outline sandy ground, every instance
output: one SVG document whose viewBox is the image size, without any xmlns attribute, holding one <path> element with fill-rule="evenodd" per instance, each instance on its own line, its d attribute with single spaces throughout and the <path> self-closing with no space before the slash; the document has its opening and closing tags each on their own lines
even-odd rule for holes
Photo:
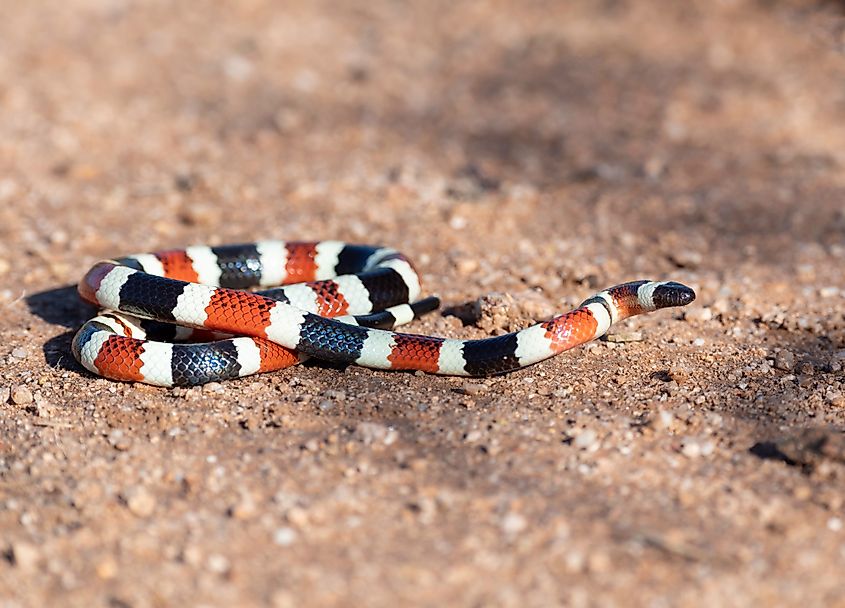
<svg viewBox="0 0 845 608">
<path fill-rule="evenodd" d="M 0 606 L 551 606 L 845 606 L 845 284 L 841 275 L 845 254 L 845 7 L 834 1 L 393 2 L 93 0 L 6 2 L 0 11 Z M 93 312 L 77 301 L 72 284 L 100 257 L 198 243 L 241 242 L 270 237 L 381 243 L 400 248 L 416 261 L 430 292 L 453 308 L 487 296 L 501 312 L 465 326 L 456 317 L 436 313 L 410 326 L 416 332 L 468 338 L 522 327 L 609 285 L 638 278 L 677 279 L 695 287 L 700 297 L 690 309 L 636 318 L 614 331 L 642 333 L 642 342 L 599 342 L 513 374 L 467 385 L 463 380 L 312 364 L 203 389 L 169 390 L 105 381 L 82 371 L 68 351 L 72 332 Z"/>
</svg>

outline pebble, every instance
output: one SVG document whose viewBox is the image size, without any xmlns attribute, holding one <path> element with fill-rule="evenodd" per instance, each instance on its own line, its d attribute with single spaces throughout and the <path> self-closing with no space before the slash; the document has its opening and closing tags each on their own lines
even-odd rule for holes
<svg viewBox="0 0 845 608">
<path fill-rule="evenodd" d="M 309 514 L 305 509 L 297 506 L 293 506 L 286 510 L 285 516 L 288 521 L 301 529 L 303 529 L 307 527 L 309 523 Z"/>
<path fill-rule="evenodd" d="M 711 308 L 707 307 L 698 307 L 685 312 L 684 317 L 688 321 L 695 323 L 704 323 L 713 319 L 713 312 Z"/>
<path fill-rule="evenodd" d="M 689 458 L 696 458 L 700 456 L 708 456 L 712 454 L 715 449 L 711 441 L 702 441 L 692 438 L 687 438 L 683 440 L 681 451 L 683 455 Z"/>
<path fill-rule="evenodd" d="M 597 551 L 590 554 L 587 559 L 587 567 L 592 574 L 604 574 L 610 571 L 612 564 L 611 560 L 608 554 L 602 551 Z"/>
<path fill-rule="evenodd" d="M 220 554 L 210 554 L 207 560 L 207 566 L 210 571 L 219 574 L 226 574 L 231 568 L 229 560 L 224 556 Z"/>
<path fill-rule="evenodd" d="M 840 408 L 845 406 L 845 396 L 840 392 L 834 392 L 826 395 L 826 401 L 829 405 Z"/>
<path fill-rule="evenodd" d="M 703 258 L 702 254 L 691 250 L 677 250 L 670 253 L 669 257 L 674 264 L 682 268 L 694 269 L 699 267 L 701 265 Z"/>
<path fill-rule="evenodd" d="M 471 258 L 461 258 L 456 262 L 456 266 L 459 273 L 464 276 L 468 276 L 474 274 L 478 269 L 479 265 L 477 261 Z"/>
<path fill-rule="evenodd" d="M 671 363 L 668 373 L 671 379 L 679 383 L 680 383 L 689 378 L 691 371 L 689 367 L 683 363 L 679 362 Z"/>
<path fill-rule="evenodd" d="M 607 335 L 605 338 L 606 342 L 617 343 L 638 342 L 643 341 L 644 337 L 642 332 L 638 331 L 632 331 L 630 332 L 619 332 Z"/>
<path fill-rule="evenodd" d="M 324 412 L 328 412 L 334 408 L 334 402 L 328 399 L 326 399 L 321 401 L 318 405 L 319 409 Z"/>
<path fill-rule="evenodd" d="M 510 512 L 502 519 L 502 531 L 511 536 L 518 534 L 524 530 L 525 530 L 528 524 L 526 519 L 521 514 L 514 512 Z"/>
<path fill-rule="evenodd" d="M 673 426 L 675 417 L 673 413 L 669 411 L 665 410 L 660 410 L 654 420 L 654 427 L 664 430 L 670 429 Z"/>
<path fill-rule="evenodd" d="M 237 503 L 232 506 L 229 511 L 230 514 L 233 518 L 241 520 L 249 519 L 257 513 L 257 504 L 251 493 L 244 493 L 240 498 Z"/>
<path fill-rule="evenodd" d="M 468 443 L 474 443 L 481 439 L 482 435 L 479 430 L 473 430 L 466 434 L 464 440 Z"/>
<path fill-rule="evenodd" d="M 486 384 L 475 382 L 464 382 L 461 386 L 454 389 L 455 392 L 470 396 L 475 396 L 487 392 L 488 388 Z"/>
<path fill-rule="evenodd" d="M 814 365 L 808 361 L 803 361 L 797 365 L 795 369 L 799 374 L 810 375 L 814 374 L 816 370 Z"/>
<path fill-rule="evenodd" d="M 280 546 L 290 546 L 297 540 L 298 534 L 293 528 L 285 526 L 283 527 L 277 528 L 273 534 L 273 542 Z"/>
<path fill-rule="evenodd" d="M 597 434 L 595 430 L 591 429 L 584 429 L 578 434 L 573 443 L 574 447 L 583 450 L 587 450 L 593 447 L 597 441 Z"/>
<path fill-rule="evenodd" d="M 799 375 L 797 381 L 799 387 L 804 388 L 808 388 L 812 386 L 813 380 L 812 376 L 808 374 Z"/>
<path fill-rule="evenodd" d="M 270 599 L 270 605 L 274 608 L 294 608 L 299 605 L 299 598 L 287 590 L 283 589 L 274 591 Z"/>
<path fill-rule="evenodd" d="M 780 350 L 775 356 L 775 368 L 784 371 L 792 371 L 795 365 L 795 358 L 794 354 L 786 350 Z"/>
<path fill-rule="evenodd" d="M 97 564 L 95 570 L 97 575 L 100 579 L 107 580 L 113 579 L 118 574 L 118 565 L 114 558 L 109 556 L 104 559 Z"/>
<path fill-rule="evenodd" d="M 125 497 L 126 503 L 130 511 L 135 515 L 139 517 L 147 517 L 153 514 L 157 505 L 154 497 L 149 491 L 142 487 L 137 487 L 130 490 Z"/>
<path fill-rule="evenodd" d="M 0 387 L 0 403 L 4 404 L 9 402 L 11 394 L 10 388 L 6 386 L 2 386 L 4 387 Z"/>
<path fill-rule="evenodd" d="M 131 441 L 129 437 L 126 436 L 125 432 L 121 429 L 114 429 L 109 432 L 107 439 L 110 445 L 120 451 L 127 451 L 131 445 Z"/>
<path fill-rule="evenodd" d="M 11 553 L 14 561 L 14 565 L 24 570 L 33 570 L 37 565 L 40 558 L 40 553 L 37 546 L 27 542 L 22 541 L 13 543 L 11 549 Z"/>
<path fill-rule="evenodd" d="M 13 358 L 21 360 L 25 359 L 28 355 L 27 350 L 21 347 L 17 347 L 12 350 L 11 355 Z"/>
<path fill-rule="evenodd" d="M 355 433 L 361 440 L 364 444 L 382 443 L 385 445 L 390 445 L 395 442 L 398 437 L 398 432 L 394 429 L 382 424 L 370 422 L 361 422 L 356 426 Z"/>
<path fill-rule="evenodd" d="M 687 439 L 683 442 L 681 451 L 683 455 L 689 458 L 696 458 L 701 455 L 701 449 L 697 441 Z"/>
<path fill-rule="evenodd" d="M 211 382 L 206 384 L 202 387 L 203 392 L 214 393 L 220 393 L 225 390 L 222 384 L 218 382 Z"/>
<path fill-rule="evenodd" d="M 29 388 L 24 385 L 19 385 L 12 388 L 11 393 L 11 399 L 14 404 L 22 405 L 32 403 L 33 399 L 33 395 Z"/>
</svg>

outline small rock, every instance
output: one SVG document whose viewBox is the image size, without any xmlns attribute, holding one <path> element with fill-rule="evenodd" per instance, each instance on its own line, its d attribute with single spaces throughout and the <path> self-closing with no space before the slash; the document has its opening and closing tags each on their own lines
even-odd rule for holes
<svg viewBox="0 0 845 608">
<path fill-rule="evenodd" d="M 587 450 L 596 445 L 597 439 L 597 432 L 591 429 L 584 429 L 578 434 L 573 443 L 574 447 L 583 450 Z"/>
<path fill-rule="evenodd" d="M 286 526 L 276 529 L 273 535 L 273 542 L 280 546 L 290 546 L 296 541 L 298 534 L 293 528 Z"/>
<path fill-rule="evenodd" d="M 468 443 L 474 443 L 478 441 L 482 436 L 480 430 L 473 430 L 466 434 L 464 440 Z"/>
<path fill-rule="evenodd" d="M 360 422 L 356 427 L 355 434 L 360 437 L 361 441 L 368 445 L 375 443 L 382 443 L 385 445 L 390 445 L 395 442 L 398 437 L 398 432 L 394 429 L 382 424 L 370 422 Z"/>
<path fill-rule="evenodd" d="M 527 521 L 521 514 L 514 512 L 510 512 L 502 519 L 502 531 L 511 536 L 518 534 L 527 528 Z"/>
<path fill-rule="evenodd" d="M 697 307 L 684 312 L 684 318 L 688 321 L 695 323 L 706 323 L 713 319 L 713 312 L 711 308 L 707 307 Z"/>
<path fill-rule="evenodd" d="M 11 389 L 11 399 L 13 403 L 20 405 L 24 405 L 32 403 L 33 399 L 33 395 L 29 388 L 24 385 L 18 385 Z"/>
<path fill-rule="evenodd" d="M 692 439 L 685 439 L 682 444 L 681 453 L 685 456 L 689 458 L 698 458 L 701 454 L 701 446 L 696 440 Z"/>
<path fill-rule="evenodd" d="M 22 541 L 13 543 L 11 549 L 11 554 L 13 559 L 14 565 L 24 570 L 33 570 L 37 565 L 40 558 L 40 553 L 37 546 L 27 542 Z"/>
<path fill-rule="evenodd" d="M 230 569 L 230 562 L 226 557 L 220 554 L 212 554 L 208 556 L 207 565 L 209 570 L 217 574 L 226 574 Z"/>
<path fill-rule="evenodd" d="M 233 518 L 241 520 L 248 519 L 256 514 L 257 510 L 256 502 L 251 493 L 244 493 L 236 503 L 229 509 L 229 513 Z"/>
<path fill-rule="evenodd" d="M 629 332 L 619 332 L 606 335 L 605 340 L 612 343 L 616 343 L 639 342 L 644 340 L 643 333 L 639 331 L 633 331 Z"/>
<path fill-rule="evenodd" d="M 294 608 L 300 605 L 299 602 L 299 598 L 289 591 L 284 589 L 281 589 L 274 591 L 270 599 L 272 608 Z"/>
<path fill-rule="evenodd" d="M 478 270 L 479 266 L 478 261 L 471 258 L 460 258 L 456 263 L 457 269 L 459 273 L 464 276 L 468 276 L 474 273 Z"/>
<path fill-rule="evenodd" d="M 222 62 L 222 70 L 226 77 L 234 81 L 244 81 L 248 79 L 254 71 L 254 65 L 249 59 L 239 54 L 233 54 L 224 58 Z"/>
<path fill-rule="evenodd" d="M 328 412 L 333 409 L 335 405 L 334 402 L 328 399 L 324 399 L 318 404 L 318 408 L 323 412 Z"/>
<path fill-rule="evenodd" d="M 696 251 L 688 250 L 678 250 L 670 252 L 669 258 L 677 267 L 694 269 L 700 266 L 703 259 L 702 255 Z"/>
<path fill-rule="evenodd" d="M 202 387 L 203 392 L 214 393 L 219 393 L 225 390 L 222 384 L 218 382 L 210 382 L 206 384 Z"/>
<path fill-rule="evenodd" d="M 11 394 L 10 388 L 6 386 L 2 386 L 4 387 L 0 387 L 0 403 L 6 404 L 5 403 L 9 402 Z"/>
<path fill-rule="evenodd" d="M 842 393 L 837 391 L 831 393 L 826 396 L 826 401 L 829 405 L 840 408 L 845 406 L 845 397 Z"/>
<path fill-rule="evenodd" d="M 130 438 L 126 436 L 125 432 L 121 429 L 112 429 L 108 435 L 108 441 L 111 446 L 120 451 L 127 451 L 131 446 L 131 442 Z"/>
<path fill-rule="evenodd" d="M 488 388 L 485 384 L 476 382 L 464 382 L 461 386 L 454 389 L 455 392 L 466 395 L 471 396 L 476 396 L 485 392 L 487 392 Z"/>
<path fill-rule="evenodd" d="M 25 359 L 28 355 L 27 350 L 21 347 L 17 347 L 12 350 L 11 355 L 13 358 L 21 360 Z"/>
<path fill-rule="evenodd" d="M 156 500 L 149 491 L 142 487 L 137 487 L 130 490 L 124 497 L 130 512 L 139 517 L 148 517 L 154 513 L 156 506 Z"/>
<path fill-rule="evenodd" d="M 781 350 L 775 356 L 775 368 L 784 371 L 792 371 L 795 365 L 795 355 L 789 351 Z"/>
<path fill-rule="evenodd" d="M 107 557 L 99 562 L 96 566 L 95 570 L 97 575 L 100 579 L 107 580 L 113 579 L 117 575 L 118 569 L 117 563 L 113 557 Z"/>
<path fill-rule="evenodd" d="M 671 363 L 668 373 L 672 380 L 677 381 L 675 382 L 680 383 L 689 378 L 691 371 L 688 366 L 680 362 Z"/>
<path fill-rule="evenodd" d="M 288 521 L 301 529 L 305 529 L 309 524 L 309 514 L 304 508 L 293 506 L 286 510 L 285 516 Z"/>
<path fill-rule="evenodd" d="M 813 491 L 809 486 L 805 485 L 801 485 L 796 487 L 793 491 L 793 496 L 800 501 L 804 501 L 808 500 L 812 497 Z"/>
<path fill-rule="evenodd" d="M 608 554 L 603 551 L 597 551 L 590 554 L 587 559 L 587 568 L 594 574 L 605 574 L 610 571 L 612 564 L 611 560 Z"/>
<path fill-rule="evenodd" d="M 795 369 L 799 374 L 810 375 L 814 374 L 816 370 L 814 364 L 808 361 L 803 361 L 797 365 Z"/>
</svg>

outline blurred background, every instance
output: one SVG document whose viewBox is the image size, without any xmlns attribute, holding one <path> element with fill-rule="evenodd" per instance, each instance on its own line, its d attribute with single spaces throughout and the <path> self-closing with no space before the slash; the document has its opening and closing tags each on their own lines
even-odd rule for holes
<svg viewBox="0 0 845 608">
<path fill-rule="evenodd" d="M 845 354 L 842 265 L 845 257 L 845 9 L 841 2 L 817 0 L 326 1 L 0 0 L 0 336 L 3 340 L 0 537 L 9 540 L 0 563 L 0 585 L 10 606 L 70 603 L 119 607 L 179 604 L 313 605 L 628 605 L 634 597 L 646 605 L 832 605 L 841 600 L 845 463 L 842 364 Z M 69 289 L 96 259 L 139 251 L 266 239 L 343 239 L 394 246 L 414 259 L 427 288 L 453 307 L 503 293 L 507 323 L 464 326 L 453 317 L 432 315 L 412 330 L 464 338 L 522 327 L 609 285 L 638 278 L 677 279 L 695 287 L 700 298 L 687 312 L 637 319 L 629 327 L 646 332 L 642 344 L 603 344 L 470 389 L 449 379 L 305 367 L 228 385 L 218 393 L 163 391 L 95 380 L 75 366 L 66 350 L 73 330 L 91 314 Z M 779 437 L 819 426 L 823 442 Z"/>
<path fill-rule="evenodd" d="M 79 271 L 65 268 L 82 258 L 191 242 L 251 240 L 260 235 L 411 241 L 416 253 L 429 248 L 434 230 L 452 246 L 481 236 L 517 242 L 521 231 L 536 245 L 583 234 L 603 246 L 628 245 L 628 252 L 656 240 L 682 241 L 702 255 L 712 246 L 732 262 L 781 263 L 786 243 L 829 244 L 840 240 L 844 222 L 835 196 L 845 135 L 841 78 L 841 6 L 834 2 L 505 2 L 221 2 L 83 1 L 6 4 L 0 39 L 0 145 L 3 255 L 9 263 L 23 243 L 50 258 L 58 277 L 74 281 Z"/>
</svg>

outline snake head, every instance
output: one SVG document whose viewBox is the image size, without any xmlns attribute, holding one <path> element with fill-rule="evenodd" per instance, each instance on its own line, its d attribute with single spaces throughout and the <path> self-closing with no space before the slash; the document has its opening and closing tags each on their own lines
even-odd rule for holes
<svg viewBox="0 0 845 608">
<path fill-rule="evenodd" d="M 694 290 L 678 282 L 670 281 L 657 284 L 651 293 L 651 298 L 654 308 L 661 309 L 659 308 L 686 306 L 695 300 L 696 296 Z"/>
</svg>

